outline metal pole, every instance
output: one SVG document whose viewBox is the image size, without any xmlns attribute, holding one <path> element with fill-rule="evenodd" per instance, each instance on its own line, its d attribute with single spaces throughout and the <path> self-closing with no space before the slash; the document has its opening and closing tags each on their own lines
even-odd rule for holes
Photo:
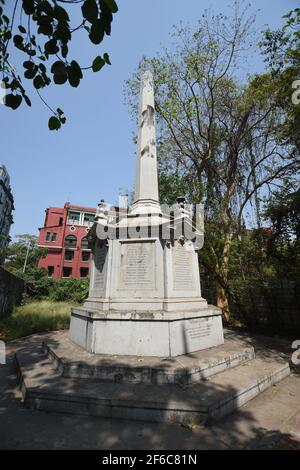
<svg viewBox="0 0 300 470">
<path fill-rule="evenodd" d="M 28 242 L 26 254 L 24 263 L 23 268 L 23 273 L 25 273 L 27 263 L 28 257 L 30 246 L 30 242 Z"/>
</svg>

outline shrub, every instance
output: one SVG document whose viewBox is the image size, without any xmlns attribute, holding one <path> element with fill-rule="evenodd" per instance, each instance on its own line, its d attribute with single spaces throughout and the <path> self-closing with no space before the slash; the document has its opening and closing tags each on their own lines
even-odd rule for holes
<svg viewBox="0 0 300 470">
<path fill-rule="evenodd" d="M 88 285 L 89 287 L 88 279 L 61 279 L 53 282 L 49 292 L 49 298 L 54 301 L 65 301 L 69 300 L 78 303 L 82 303 L 87 296 L 88 292 Z"/>
<path fill-rule="evenodd" d="M 47 277 L 43 277 L 33 283 L 27 284 L 25 300 L 36 299 L 48 299 L 54 301 L 68 301 L 78 303 L 82 303 L 88 295 L 89 279 L 71 279 L 73 278 L 55 280 Z"/>
</svg>

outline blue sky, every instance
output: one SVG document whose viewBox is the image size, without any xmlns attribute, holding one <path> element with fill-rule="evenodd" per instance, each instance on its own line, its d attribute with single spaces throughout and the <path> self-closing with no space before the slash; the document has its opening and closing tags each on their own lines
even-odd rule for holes
<svg viewBox="0 0 300 470">
<path fill-rule="evenodd" d="M 193 25 L 204 9 L 210 6 L 217 12 L 225 12 L 231 1 L 209 0 L 118 0 L 119 11 L 114 17 L 112 33 L 101 46 L 93 46 L 87 41 L 74 43 L 74 56 L 79 58 L 82 65 L 89 65 L 96 55 L 108 52 L 113 66 L 107 66 L 99 73 L 88 72 L 77 90 L 67 85 L 53 87 L 43 95 L 53 107 L 61 107 L 67 115 L 67 123 L 59 132 L 49 132 L 47 126 L 49 113 L 29 87 L 28 91 L 33 104 L 32 109 L 22 105 L 16 112 L 0 105 L 1 139 L 0 163 L 6 165 L 11 177 L 11 184 L 15 200 L 14 224 L 10 235 L 25 233 L 38 234 L 38 227 L 43 226 L 44 210 L 49 206 L 61 207 L 67 200 L 74 204 L 96 207 L 98 201 L 102 198 L 111 203 L 117 203 L 119 192 L 133 189 L 135 165 L 135 147 L 131 139 L 135 128 L 123 99 L 124 82 L 131 74 L 143 55 L 153 55 L 160 50 L 160 44 L 166 45 L 170 43 L 169 33 L 173 25 L 181 21 Z M 281 15 L 298 5 L 297 0 L 252 0 L 250 10 L 257 13 L 256 27 L 259 32 L 266 25 L 275 28 L 282 24 Z M 258 53 L 251 58 L 251 72 L 262 70 L 263 66 L 261 58 Z"/>
</svg>

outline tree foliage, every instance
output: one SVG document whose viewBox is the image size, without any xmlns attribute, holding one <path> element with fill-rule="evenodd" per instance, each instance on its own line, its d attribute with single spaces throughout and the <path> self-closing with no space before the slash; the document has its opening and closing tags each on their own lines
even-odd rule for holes
<svg viewBox="0 0 300 470">
<path fill-rule="evenodd" d="M 6 249 L 4 268 L 11 272 L 17 276 L 22 278 L 28 283 L 36 281 L 47 274 L 45 270 L 38 269 L 37 264 L 40 258 L 46 255 L 47 249 L 38 247 L 38 239 L 36 236 L 28 234 L 16 235 L 16 240 L 10 243 Z M 24 270 L 25 259 L 26 260 L 25 273 Z"/>
<path fill-rule="evenodd" d="M 31 81 L 37 93 L 52 113 L 48 124 L 50 130 L 57 130 L 67 121 L 63 111 L 59 107 L 55 110 L 50 107 L 41 95 L 41 90 L 53 84 L 62 85 L 67 83 L 72 87 L 78 87 L 86 70 L 100 71 L 105 64 L 110 64 L 109 54 L 105 53 L 101 56 L 97 55 L 89 66 L 83 66 L 79 64 L 78 59 L 71 54 L 69 49 L 75 34 L 84 31 L 92 44 L 99 45 L 105 36 L 111 34 L 111 27 L 113 16 L 118 10 L 115 0 L 14 0 L 11 15 L 6 12 L 12 5 L 6 0 L 0 0 L 0 49 L 1 53 L 0 68 L 2 75 L 2 80 L 9 91 L 5 98 L 5 105 L 15 110 L 24 102 L 31 107 L 31 101 L 27 94 L 21 70 L 16 69 L 15 61 L 16 49 L 24 55 L 23 74 L 24 78 Z M 72 25 L 72 19 L 80 16 L 80 22 Z"/>
<path fill-rule="evenodd" d="M 217 280 L 218 304 L 229 319 L 229 296 L 238 304 L 239 300 L 233 287 L 231 266 L 233 246 L 238 246 L 239 237 L 246 237 L 247 212 L 254 206 L 257 225 L 260 226 L 261 208 L 264 199 L 288 179 L 293 180 L 299 168 L 298 156 L 293 140 L 287 136 L 284 120 L 280 78 L 269 73 L 251 77 L 245 83 L 237 79 L 236 75 L 253 38 L 252 31 L 253 18 L 236 4 L 235 12 L 231 18 L 206 12 L 195 29 L 182 26 L 174 30 L 172 47 L 153 58 L 144 58 L 128 84 L 128 101 L 135 113 L 138 93 L 138 81 L 141 71 L 150 68 L 154 74 L 156 107 L 158 119 L 159 163 L 161 191 L 171 199 L 185 190 L 188 201 L 195 203 L 205 203 L 205 213 L 206 223 L 204 248 L 201 253 L 202 262 Z"/>
</svg>

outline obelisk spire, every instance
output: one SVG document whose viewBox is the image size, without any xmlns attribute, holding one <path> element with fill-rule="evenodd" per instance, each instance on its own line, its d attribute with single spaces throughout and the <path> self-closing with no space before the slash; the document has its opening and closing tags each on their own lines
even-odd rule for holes
<svg viewBox="0 0 300 470">
<path fill-rule="evenodd" d="M 146 71 L 141 77 L 141 86 L 140 91 L 138 141 L 137 145 L 135 197 L 132 209 L 133 213 L 146 212 L 150 213 L 160 211 L 158 188 L 157 161 L 156 144 L 155 118 L 154 99 L 154 86 L 152 72 Z"/>
</svg>

